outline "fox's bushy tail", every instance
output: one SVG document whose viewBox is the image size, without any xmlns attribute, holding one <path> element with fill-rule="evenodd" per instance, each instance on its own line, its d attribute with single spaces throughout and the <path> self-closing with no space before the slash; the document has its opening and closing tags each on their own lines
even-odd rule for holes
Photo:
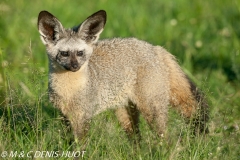
<svg viewBox="0 0 240 160">
<path fill-rule="evenodd" d="M 202 133 L 207 133 L 208 131 L 206 124 L 209 118 L 209 107 L 204 95 L 185 74 L 180 67 L 177 62 L 174 56 L 168 53 L 169 52 L 164 52 L 163 57 L 165 63 L 168 67 L 169 78 L 170 82 L 170 104 L 178 110 L 182 115 L 188 119 L 188 121 L 191 120 L 193 125 L 194 125 L 194 132 L 195 134 Z"/>
<path fill-rule="evenodd" d="M 197 102 L 197 109 L 193 119 L 193 123 L 195 128 L 195 134 L 200 133 L 208 133 L 209 131 L 206 123 L 208 122 L 209 118 L 209 106 L 206 99 L 204 94 L 197 88 L 195 84 L 188 79 L 188 80 L 190 84 L 190 88 L 192 93 L 194 97 Z"/>
</svg>

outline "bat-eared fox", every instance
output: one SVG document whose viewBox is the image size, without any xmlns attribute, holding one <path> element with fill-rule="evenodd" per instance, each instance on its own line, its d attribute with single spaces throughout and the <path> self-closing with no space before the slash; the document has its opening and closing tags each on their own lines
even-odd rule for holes
<svg viewBox="0 0 240 160">
<path fill-rule="evenodd" d="M 117 38 L 98 40 L 100 35 L 104 28 L 107 17 L 105 10 L 100 10 L 90 16 L 78 26 L 70 29 L 65 29 L 59 20 L 49 12 L 45 11 L 40 11 L 38 19 L 38 28 L 41 39 L 46 48 L 49 60 L 49 97 L 54 106 L 58 108 L 69 121 L 76 141 L 81 141 L 85 136 L 89 128 L 90 121 L 92 117 L 108 109 L 114 109 L 118 120 L 125 131 L 130 138 L 134 135 L 139 135 L 139 115 L 141 114 L 146 121 L 158 136 L 162 136 L 165 132 L 167 122 L 169 105 L 177 109 L 182 116 L 194 125 L 193 130 L 195 134 L 209 132 L 206 123 L 208 120 L 208 105 L 203 95 L 184 73 L 176 61 L 175 57 L 163 48 L 159 46 L 154 46 L 144 41 L 133 38 Z"/>
</svg>

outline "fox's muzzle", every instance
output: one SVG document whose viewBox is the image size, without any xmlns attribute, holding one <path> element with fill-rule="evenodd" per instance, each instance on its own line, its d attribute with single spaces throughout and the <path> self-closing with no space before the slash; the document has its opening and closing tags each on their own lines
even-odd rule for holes
<svg viewBox="0 0 240 160">
<path fill-rule="evenodd" d="M 66 69 L 66 70 L 74 72 L 78 71 L 81 67 L 82 66 L 81 61 L 77 59 L 77 57 L 74 53 L 67 51 L 69 52 L 63 51 L 61 51 L 57 54 L 56 59 L 56 60 L 59 64 L 60 65 Z"/>
<path fill-rule="evenodd" d="M 70 71 L 75 72 L 79 70 L 81 66 L 80 66 L 78 62 L 77 61 L 75 62 L 71 62 L 70 67 Z"/>
<path fill-rule="evenodd" d="M 63 66 L 66 70 L 74 72 L 78 71 L 81 67 L 81 65 L 77 62 L 71 62 L 71 63 Z"/>
</svg>

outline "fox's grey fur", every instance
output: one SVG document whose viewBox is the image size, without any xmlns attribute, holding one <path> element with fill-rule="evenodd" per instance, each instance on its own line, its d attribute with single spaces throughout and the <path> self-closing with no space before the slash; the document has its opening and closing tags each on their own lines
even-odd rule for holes
<svg viewBox="0 0 240 160">
<path fill-rule="evenodd" d="M 177 63 L 174 57 L 163 48 L 159 46 L 154 46 L 144 41 L 139 40 L 135 38 L 115 38 L 98 41 L 99 36 L 103 29 L 106 22 L 106 11 L 100 10 L 89 17 L 80 25 L 72 29 L 64 29 L 59 20 L 47 11 L 40 12 L 38 19 L 38 27 L 43 43 L 45 44 L 49 59 L 49 92 L 50 100 L 70 121 L 76 139 L 81 140 L 88 129 L 89 123 L 93 116 L 110 108 L 117 109 L 116 114 L 122 126 L 130 136 L 135 132 L 138 132 L 138 117 L 140 112 L 152 128 L 156 131 L 158 135 L 162 135 L 166 128 L 168 106 L 171 105 L 177 108 L 181 114 L 188 118 L 195 117 L 196 126 L 201 132 L 205 132 L 205 123 L 208 119 L 208 106 L 203 99 L 201 95 L 185 75 Z M 196 114 L 199 109 L 201 114 Z"/>
</svg>

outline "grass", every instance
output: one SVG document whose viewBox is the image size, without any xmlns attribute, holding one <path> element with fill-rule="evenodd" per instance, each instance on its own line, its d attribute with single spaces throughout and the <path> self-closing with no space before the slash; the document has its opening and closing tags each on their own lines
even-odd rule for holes
<svg viewBox="0 0 240 160">
<path fill-rule="evenodd" d="M 26 153 L 30 151 L 68 151 L 72 149 L 68 144 L 71 137 L 66 131 L 66 127 L 61 122 L 59 112 L 52 107 L 47 98 L 48 62 L 44 47 L 40 40 L 36 25 L 38 13 L 42 10 L 48 10 L 59 18 L 65 27 L 71 27 L 78 24 L 91 14 L 100 9 L 105 9 L 108 14 L 107 24 L 100 38 L 123 37 L 136 37 L 156 45 L 161 45 L 176 56 L 184 70 L 206 94 L 211 106 L 210 120 L 209 124 L 210 132 L 208 136 L 193 138 L 189 137 L 189 129 L 180 116 L 170 108 L 168 128 L 168 141 L 163 141 L 161 145 L 157 144 L 156 135 L 148 127 L 145 121 L 141 118 L 142 145 L 141 149 L 135 151 L 120 127 L 112 111 L 105 112 L 95 117 L 92 122 L 89 137 L 89 143 L 83 159 L 187 159 L 195 160 L 202 159 L 218 159 L 235 160 L 240 159 L 240 132 L 239 128 L 240 122 L 240 30 L 240 3 L 236 0 L 226 1 L 222 0 L 204 1 L 199 0 L 191 1 L 184 0 L 170 1 L 165 0 L 161 1 L 153 0 L 148 1 L 140 0 L 130 0 L 126 2 L 118 0 L 112 1 L 104 0 L 94 1 L 45 1 L 1 0 L 0 5 L 0 128 L 0 153 L 14 151 Z M 22 157 L 15 157 L 16 160 Z M 7 157 L 4 159 L 13 159 Z"/>
</svg>

